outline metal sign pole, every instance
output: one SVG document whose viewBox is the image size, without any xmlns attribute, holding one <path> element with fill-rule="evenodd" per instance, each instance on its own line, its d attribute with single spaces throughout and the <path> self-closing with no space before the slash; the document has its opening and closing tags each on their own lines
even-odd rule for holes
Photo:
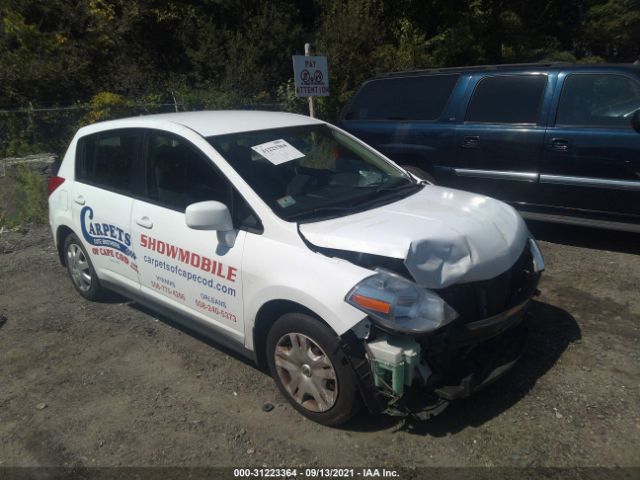
<svg viewBox="0 0 640 480">
<path fill-rule="evenodd" d="M 315 115 L 314 108 L 314 103 L 313 96 L 308 96 L 309 116 L 313 119 Z M 304 49 L 305 55 L 305 56 L 309 56 L 311 55 L 310 50 L 310 43 L 305 43 Z"/>
</svg>

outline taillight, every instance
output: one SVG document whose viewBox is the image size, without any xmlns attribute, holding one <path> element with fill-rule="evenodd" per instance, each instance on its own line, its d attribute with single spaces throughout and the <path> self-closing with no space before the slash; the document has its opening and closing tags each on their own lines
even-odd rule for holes
<svg viewBox="0 0 640 480">
<path fill-rule="evenodd" d="M 50 196 L 58 187 L 64 183 L 65 179 L 61 177 L 57 176 L 54 176 L 49 179 L 48 184 L 48 195 Z"/>
</svg>

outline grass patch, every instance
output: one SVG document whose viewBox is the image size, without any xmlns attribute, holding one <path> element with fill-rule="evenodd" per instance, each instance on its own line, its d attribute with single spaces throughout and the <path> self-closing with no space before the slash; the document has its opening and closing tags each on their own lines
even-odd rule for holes
<svg viewBox="0 0 640 480">
<path fill-rule="evenodd" d="M 47 194 L 45 177 L 38 172 L 23 165 L 16 165 L 7 169 L 6 176 L 0 179 L 0 227 L 12 228 L 30 223 L 45 223 L 47 219 Z"/>
</svg>

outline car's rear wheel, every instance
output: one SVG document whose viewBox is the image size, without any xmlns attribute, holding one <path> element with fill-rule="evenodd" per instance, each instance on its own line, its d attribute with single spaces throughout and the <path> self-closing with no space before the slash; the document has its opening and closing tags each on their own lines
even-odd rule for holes
<svg viewBox="0 0 640 480">
<path fill-rule="evenodd" d="M 76 290 L 85 298 L 91 300 L 96 300 L 102 297 L 105 292 L 104 288 L 101 286 L 91 261 L 84 247 L 78 237 L 74 234 L 71 234 L 66 237 L 64 244 L 65 261 L 69 275 Z"/>
<path fill-rule="evenodd" d="M 432 184 L 436 184 L 435 178 L 430 174 L 422 169 L 418 167 L 410 165 L 402 165 L 403 168 L 419 178 L 427 181 Z"/>
<path fill-rule="evenodd" d="M 316 318 L 300 313 L 289 313 L 279 318 L 270 329 L 267 340 L 267 359 L 271 373 L 279 389 L 296 410 L 312 420 L 326 425 L 335 426 L 345 423 L 355 415 L 360 407 L 361 401 L 354 372 L 340 347 L 340 338 L 329 328 Z"/>
</svg>

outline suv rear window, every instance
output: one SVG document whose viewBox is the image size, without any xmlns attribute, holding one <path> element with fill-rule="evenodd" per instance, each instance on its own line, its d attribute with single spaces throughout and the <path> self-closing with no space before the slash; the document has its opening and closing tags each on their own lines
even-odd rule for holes
<svg viewBox="0 0 640 480">
<path fill-rule="evenodd" d="M 345 120 L 435 120 L 439 118 L 446 105 L 456 83 L 460 75 L 434 75 L 430 76 L 416 76 L 373 80 L 364 84 L 353 99 L 345 116 Z"/>
<path fill-rule="evenodd" d="M 76 157 L 76 180 L 107 189 L 125 193 L 129 191 L 134 162 L 140 150 L 142 136 L 138 130 L 117 130 L 85 136 L 79 140 Z"/>
<path fill-rule="evenodd" d="M 465 118 L 465 122 L 514 124 L 537 124 L 544 91 L 546 86 L 547 77 L 543 75 L 503 75 L 484 78 L 477 84 L 467 110 Z"/>
</svg>

